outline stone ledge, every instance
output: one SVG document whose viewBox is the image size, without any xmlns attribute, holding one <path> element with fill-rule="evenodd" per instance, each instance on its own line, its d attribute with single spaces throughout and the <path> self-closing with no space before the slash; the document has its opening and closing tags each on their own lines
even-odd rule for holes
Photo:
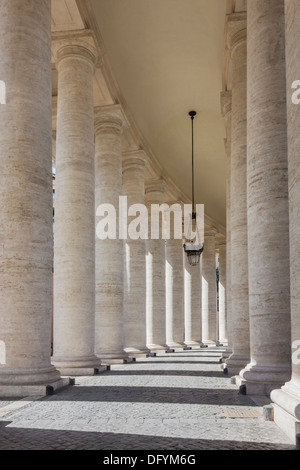
<svg viewBox="0 0 300 470">
<path fill-rule="evenodd" d="M 0 396 L 5 397 L 37 397 L 37 396 L 41 397 L 46 396 L 52 394 L 56 391 L 69 385 L 70 381 L 69 377 L 64 377 L 55 382 L 47 384 L 27 385 L 0 385 Z"/>
</svg>

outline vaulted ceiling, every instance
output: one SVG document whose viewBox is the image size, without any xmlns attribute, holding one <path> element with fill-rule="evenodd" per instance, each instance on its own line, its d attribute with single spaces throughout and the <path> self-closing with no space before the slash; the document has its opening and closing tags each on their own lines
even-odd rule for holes
<svg viewBox="0 0 300 470">
<path fill-rule="evenodd" d="M 224 144 L 225 128 L 220 106 L 220 93 L 224 88 L 224 30 L 226 13 L 232 13 L 238 0 L 76 0 L 53 0 L 53 31 L 88 28 L 95 31 L 100 45 L 102 65 L 95 78 L 99 92 L 95 91 L 97 104 L 105 105 L 120 101 L 141 136 L 139 145 L 149 151 L 160 169 L 160 175 L 173 183 L 183 197 L 191 198 L 191 122 L 187 112 L 194 109 L 197 113 L 194 124 L 195 148 L 196 203 L 204 203 L 206 215 L 218 225 L 224 227 L 226 223 L 226 160 Z"/>
</svg>

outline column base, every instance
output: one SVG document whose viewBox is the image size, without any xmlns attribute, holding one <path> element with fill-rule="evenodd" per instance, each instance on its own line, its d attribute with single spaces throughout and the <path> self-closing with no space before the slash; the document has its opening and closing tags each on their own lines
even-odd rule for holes
<svg viewBox="0 0 300 470">
<path fill-rule="evenodd" d="M 93 367 L 88 367 L 68 368 L 60 368 L 61 375 L 70 376 L 78 376 L 76 377 L 83 376 L 92 376 L 97 375 L 103 372 L 108 370 L 108 365 L 99 365 L 101 366 Z"/>
<path fill-rule="evenodd" d="M 195 349 L 199 349 L 203 346 L 201 341 L 197 342 L 199 341 L 186 341 L 185 344 L 187 347 L 193 350 Z"/>
<path fill-rule="evenodd" d="M 139 346 L 135 347 L 128 347 L 124 349 L 125 352 L 129 358 L 146 358 L 150 354 L 150 350 L 147 347 L 143 346 Z"/>
<path fill-rule="evenodd" d="M 178 350 L 182 350 L 186 349 L 186 345 L 183 343 L 177 342 L 173 341 L 175 342 L 169 342 L 168 341 L 167 346 L 169 350 L 171 349 Z"/>
<path fill-rule="evenodd" d="M 32 368 L 6 368 L 4 367 L 0 369 L 0 386 L 14 386 L 28 386 L 43 385 L 46 383 L 54 383 L 60 380 L 61 376 L 60 372 L 52 365 L 48 366 L 50 367 L 36 369 Z"/>
<path fill-rule="evenodd" d="M 15 398 L 26 397 L 40 396 L 41 397 L 54 394 L 54 392 L 71 384 L 69 377 L 63 377 L 56 381 L 43 384 L 29 385 L 0 385 L 0 397 L 6 398 L 15 397 Z"/>
<path fill-rule="evenodd" d="M 222 361 L 225 362 L 225 360 L 229 358 L 232 354 L 232 350 L 230 349 L 226 349 L 226 350 L 222 352 Z"/>
<path fill-rule="evenodd" d="M 239 375 L 240 371 L 245 368 L 245 366 L 249 363 L 250 359 L 249 356 L 241 355 L 233 353 L 229 357 L 225 362 L 224 368 L 224 372 L 225 372 L 229 375 Z"/>
<path fill-rule="evenodd" d="M 106 352 L 108 351 L 102 352 L 100 351 L 96 354 L 100 361 L 101 366 L 102 365 L 119 364 L 125 364 L 128 357 L 124 350 L 121 351 L 113 352 Z"/>
<path fill-rule="evenodd" d="M 88 376 L 95 375 L 105 370 L 107 370 L 106 366 L 100 366 L 100 359 L 95 356 L 87 356 L 83 357 L 81 356 L 77 357 L 57 356 L 52 356 L 52 364 L 60 371 L 61 375 L 82 376 Z"/>
<path fill-rule="evenodd" d="M 300 433 L 300 392 L 299 383 L 294 386 L 293 381 L 286 383 L 286 385 L 280 389 L 276 389 L 271 392 L 271 400 L 273 401 L 274 413 L 274 421 L 291 440 L 296 446 L 297 442 L 297 437 Z"/>
<path fill-rule="evenodd" d="M 147 348 L 149 349 L 150 353 L 151 353 L 163 352 L 169 349 L 167 345 L 153 344 L 147 344 Z"/>
<path fill-rule="evenodd" d="M 203 340 L 203 344 L 207 347 L 213 347 L 217 346 L 217 341 L 211 340 Z"/>
<path fill-rule="evenodd" d="M 283 366 L 277 366 L 271 365 L 261 366 L 253 365 L 250 363 L 243 369 L 238 373 L 242 381 L 242 385 L 245 385 L 247 395 L 263 395 L 270 396 L 272 390 L 281 388 L 289 379 L 290 381 L 291 371 L 289 365 Z"/>
</svg>

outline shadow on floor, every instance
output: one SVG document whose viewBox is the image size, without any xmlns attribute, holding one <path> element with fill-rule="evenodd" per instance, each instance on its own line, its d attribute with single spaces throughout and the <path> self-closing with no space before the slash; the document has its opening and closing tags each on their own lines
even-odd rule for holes
<svg viewBox="0 0 300 470">
<path fill-rule="evenodd" d="M 261 442 L 242 442 L 218 439 L 219 440 L 201 439 L 187 439 L 169 437 L 149 436 L 134 434 L 110 433 L 90 432 L 59 430 L 52 430 L 5 427 L 2 422 L 0 429 L 0 450 L 123 450 L 133 454 L 135 450 L 192 450 L 196 451 L 211 450 L 294 450 L 294 446 L 280 444 Z"/>
<path fill-rule="evenodd" d="M 109 402 L 148 403 L 165 403 L 219 405 L 250 406 L 257 406 L 248 395 L 239 395 L 237 390 L 219 389 L 167 387 L 131 386 L 87 386 L 82 384 L 79 386 L 73 386 L 63 390 L 59 391 L 54 395 L 43 398 L 43 400 L 62 401 L 72 401 Z"/>
<path fill-rule="evenodd" d="M 224 378 L 228 380 L 228 374 L 227 376 L 221 371 L 193 371 L 171 370 L 170 369 L 164 370 L 133 370 L 135 369 L 129 370 L 113 370 L 115 369 L 105 372 L 106 375 L 115 376 L 123 375 L 126 376 L 130 376 L 130 375 L 134 376 L 138 375 L 143 376 L 171 376 L 194 377 L 209 377 Z"/>
</svg>

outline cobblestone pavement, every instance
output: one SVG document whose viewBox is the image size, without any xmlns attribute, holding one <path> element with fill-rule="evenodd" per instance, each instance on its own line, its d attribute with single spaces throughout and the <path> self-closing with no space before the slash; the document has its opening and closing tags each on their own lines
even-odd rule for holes
<svg viewBox="0 0 300 470">
<path fill-rule="evenodd" d="M 18 400 L 4 399 L 0 401 L 0 450 L 179 450 L 294 450 L 292 443 L 273 422 L 262 420 L 262 409 L 250 397 L 238 394 L 237 388 L 221 370 L 220 359 L 220 350 L 204 350 L 180 351 L 174 353 L 162 354 L 154 358 L 139 359 L 134 363 L 111 366 L 111 370 L 91 377 L 77 377 L 75 384 L 44 398 Z"/>
</svg>

